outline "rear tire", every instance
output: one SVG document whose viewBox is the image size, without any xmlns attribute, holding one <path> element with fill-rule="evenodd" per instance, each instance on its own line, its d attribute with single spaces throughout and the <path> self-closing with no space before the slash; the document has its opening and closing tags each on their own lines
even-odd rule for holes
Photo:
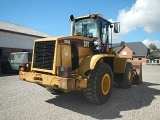
<svg viewBox="0 0 160 120">
<path fill-rule="evenodd" d="M 87 84 L 87 88 L 85 92 L 84 91 L 85 95 L 85 96 L 87 100 L 94 104 L 103 104 L 107 101 L 109 100 L 111 94 L 112 88 L 113 74 L 111 69 L 109 65 L 104 63 L 99 63 L 101 64 L 96 65 L 95 69 L 91 71 Z"/>
<path fill-rule="evenodd" d="M 126 63 L 125 73 L 120 75 L 119 74 L 117 79 L 116 77 L 116 82 L 117 82 L 120 88 L 122 88 L 127 89 L 131 87 L 133 80 L 133 67 L 131 63 L 129 62 Z"/>
</svg>

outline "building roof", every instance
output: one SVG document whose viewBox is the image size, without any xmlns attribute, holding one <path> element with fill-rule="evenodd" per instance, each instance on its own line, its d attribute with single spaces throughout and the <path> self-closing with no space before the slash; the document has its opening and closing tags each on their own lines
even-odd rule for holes
<svg viewBox="0 0 160 120">
<path fill-rule="evenodd" d="M 133 56 L 147 56 L 148 54 L 148 47 L 146 46 L 141 42 L 128 42 L 130 43 L 125 43 L 125 45 L 129 47 L 133 52 Z M 122 47 L 118 47 L 113 49 L 116 51 L 117 53 L 121 48 Z M 113 47 L 119 44 L 116 44 L 118 43 L 114 44 L 113 43 Z"/>
<path fill-rule="evenodd" d="M 115 43 L 117 44 L 112 44 L 112 47 L 116 47 L 114 49 L 114 51 L 119 52 L 122 48 L 124 46 L 120 46 L 119 47 L 120 43 Z"/>
<path fill-rule="evenodd" d="M 33 36 L 42 37 L 50 37 L 50 35 L 45 34 L 41 32 L 39 32 L 35 30 L 29 28 L 19 25 L 6 22 L 2 21 L 0 21 L 0 30 L 5 31 L 7 31 L 17 33 L 29 35 Z"/>
<path fill-rule="evenodd" d="M 141 42 L 129 42 L 131 43 L 126 43 L 127 46 L 134 52 L 133 55 L 134 56 L 147 56 L 148 54 L 148 47 Z"/>
</svg>

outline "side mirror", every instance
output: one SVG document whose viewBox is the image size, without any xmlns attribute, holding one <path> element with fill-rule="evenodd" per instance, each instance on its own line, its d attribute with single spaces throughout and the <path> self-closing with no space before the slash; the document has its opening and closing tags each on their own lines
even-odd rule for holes
<svg viewBox="0 0 160 120">
<path fill-rule="evenodd" d="M 120 22 L 116 22 L 115 24 L 114 22 L 114 33 L 119 33 L 120 31 Z"/>
<path fill-rule="evenodd" d="M 74 16 L 72 14 L 70 17 L 70 21 L 73 21 L 74 20 Z"/>
<path fill-rule="evenodd" d="M 73 15 L 70 15 L 71 27 L 71 35 L 74 35 L 75 31 L 75 19 Z"/>
</svg>

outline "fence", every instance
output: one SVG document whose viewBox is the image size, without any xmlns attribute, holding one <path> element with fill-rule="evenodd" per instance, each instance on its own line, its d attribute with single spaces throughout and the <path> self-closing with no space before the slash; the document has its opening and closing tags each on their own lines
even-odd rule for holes
<svg viewBox="0 0 160 120">
<path fill-rule="evenodd" d="M 160 59 L 150 60 L 151 59 L 146 59 L 146 64 L 159 65 L 160 65 Z"/>
</svg>

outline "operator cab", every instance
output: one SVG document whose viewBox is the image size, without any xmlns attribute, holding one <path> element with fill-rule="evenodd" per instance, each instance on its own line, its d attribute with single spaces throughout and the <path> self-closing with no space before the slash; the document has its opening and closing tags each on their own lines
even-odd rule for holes
<svg viewBox="0 0 160 120">
<path fill-rule="evenodd" d="M 115 33 L 119 33 L 120 31 L 120 26 L 119 22 L 115 23 L 111 23 L 111 22 L 103 18 L 103 16 L 99 14 L 91 14 L 89 15 L 77 18 L 74 18 L 72 14 L 70 17 L 71 22 L 72 20 L 72 35 L 77 35 L 87 37 L 93 39 L 94 46 L 93 50 L 95 54 L 104 53 L 108 53 L 109 51 L 109 28 L 112 29 L 114 25 L 114 31 Z M 111 44 L 112 42 L 112 33 L 111 34 Z M 110 31 L 112 32 L 112 30 Z"/>
</svg>

